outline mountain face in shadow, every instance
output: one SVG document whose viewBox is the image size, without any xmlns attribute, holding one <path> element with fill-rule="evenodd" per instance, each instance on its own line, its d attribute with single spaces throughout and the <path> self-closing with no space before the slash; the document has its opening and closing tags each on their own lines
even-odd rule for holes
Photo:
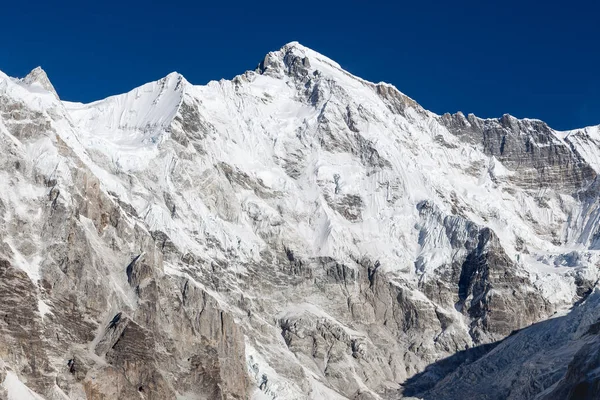
<svg viewBox="0 0 600 400">
<path fill-rule="evenodd" d="M 598 399 L 600 392 L 600 292 L 597 288 L 588 298 L 577 305 L 567 314 L 541 322 L 515 332 L 501 341 L 465 350 L 430 365 L 422 372 L 407 380 L 397 398 L 412 397 L 428 400 L 447 400 L 471 398 L 488 400 L 525 399 L 551 400 L 558 399 Z"/>
</svg>

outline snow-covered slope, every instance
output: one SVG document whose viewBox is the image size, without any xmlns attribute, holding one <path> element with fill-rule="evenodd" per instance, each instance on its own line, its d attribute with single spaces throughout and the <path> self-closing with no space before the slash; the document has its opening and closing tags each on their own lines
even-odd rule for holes
<svg viewBox="0 0 600 400">
<path fill-rule="evenodd" d="M 598 236 L 598 128 L 557 133 L 540 121 L 508 117 L 485 121 L 471 115 L 434 115 L 390 85 L 370 83 L 350 74 L 330 59 L 295 42 L 267 55 L 256 69 L 233 78 L 195 87 L 176 72 L 125 94 L 88 104 L 61 102 L 41 69 L 21 81 L 0 74 L 0 120 L 2 160 L 0 254 L 14 285 L 28 288 L 22 312 L 35 314 L 30 331 L 40 336 L 35 356 L 45 360 L 44 369 L 27 367 L 33 355 L 13 348 L 0 351 L 0 357 L 37 393 L 50 398 L 122 397 L 171 398 L 369 399 L 399 392 L 400 384 L 433 362 L 464 349 L 502 339 L 512 331 L 544 319 L 580 300 L 598 280 Z M 2 334 L 21 344 L 27 339 L 6 328 Z"/>
</svg>

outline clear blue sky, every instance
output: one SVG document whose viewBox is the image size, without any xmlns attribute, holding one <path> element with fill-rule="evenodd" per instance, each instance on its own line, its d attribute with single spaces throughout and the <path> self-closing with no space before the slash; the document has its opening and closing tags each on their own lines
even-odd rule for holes
<svg viewBox="0 0 600 400">
<path fill-rule="evenodd" d="M 600 124 L 600 3 L 590 0 L 551 1 L 516 0 L 496 1 L 386 1 L 268 0 L 228 1 L 142 1 L 132 0 L 89 2 L 81 1 L 4 1 L 0 12 L 0 70 L 12 76 L 23 76 L 38 64 L 44 67 L 62 99 L 87 102 L 123 92 L 177 70 L 193 83 L 202 84 L 214 79 L 230 78 L 256 66 L 267 52 L 295 40 L 334 59 L 349 71 L 368 80 L 389 82 L 430 110 L 438 113 L 462 111 L 484 117 L 497 117 L 505 113 L 544 120 L 559 130 Z"/>
</svg>

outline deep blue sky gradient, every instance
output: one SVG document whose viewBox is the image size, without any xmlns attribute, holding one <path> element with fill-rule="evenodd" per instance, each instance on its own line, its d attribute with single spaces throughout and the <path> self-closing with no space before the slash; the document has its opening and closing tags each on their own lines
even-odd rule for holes
<svg viewBox="0 0 600 400">
<path fill-rule="evenodd" d="M 352 73 L 371 81 L 391 83 L 429 109 L 437 113 L 462 111 L 484 117 L 497 117 L 505 113 L 544 120 L 557 130 L 600 124 L 600 3 L 592 0 L 546 1 L 388 1 L 265 0 L 204 2 L 200 1 L 39 1 L 3 2 L 0 12 L 0 70 L 12 76 L 22 76 L 39 64 L 45 69 L 61 97 L 66 100 L 87 102 L 127 91 L 143 83 L 160 78 L 173 71 L 181 72 L 192 83 L 203 84 L 211 80 L 232 77 L 256 66 L 266 53 L 294 40 L 328 56 Z"/>
</svg>

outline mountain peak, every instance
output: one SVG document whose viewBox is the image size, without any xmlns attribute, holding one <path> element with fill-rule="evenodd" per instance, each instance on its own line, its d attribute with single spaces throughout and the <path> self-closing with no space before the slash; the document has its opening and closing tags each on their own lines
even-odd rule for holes
<svg viewBox="0 0 600 400">
<path fill-rule="evenodd" d="M 309 48 L 301 44 L 297 41 L 293 41 L 289 42 L 283 46 L 282 46 L 281 50 L 288 49 L 296 49 L 302 51 L 307 51 L 305 50 L 314 51 Z"/>
<path fill-rule="evenodd" d="M 113 96 L 87 104 L 75 103 L 65 103 L 73 121 L 80 128 L 96 137 L 101 137 L 114 146 L 128 146 L 132 148 L 139 148 L 146 145 L 153 145 L 165 139 L 166 130 L 179 110 L 186 88 L 189 84 L 183 76 L 176 72 L 172 72 L 162 78 L 142 85 L 126 93 Z M 128 153 L 126 159 L 120 162 L 121 166 L 126 169 L 136 167 L 141 162 L 139 157 Z"/>
<path fill-rule="evenodd" d="M 58 94 L 50 81 L 45 71 L 39 66 L 31 71 L 22 81 L 26 84 L 30 86 L 38 86 L 45 90 L 54 94 L 58 99 Z"/>
<path fill-rule="evenodd" d="M 313 72 L 317 71 L 331 75 L 345 74 L 350 75 L 338 63 L 324 55 L 303 45 L 296 41 L 293 41 L 286 44 L 276 51 L 269 52 L 259 64 L 256 71 L 260 73 L 276 77 L 281 77 L 285 75 L 292 75 L 302 78 Z"/>
<path fill-rule="evenodd" d="M 160 90 L 170 89 L 176 92 L 182 92 L 187 84 L 189 83 L 182 74 L 175 71 L 173 71 L 155 83 L 159 84 Z M 149 84 L 152 85 L 152 83 Z"/>
<path fill-rule="evenodd" d="M 173 71 L 168 74 L 163 78 L 161 79 L 172 81 L 181 81 L 185 80 L 185 77 L 183 75 L 176 71 Z"/>
<path fill-rule="evenodd" d="M 315 64 L 326 64 L 330 67 L 343 71 L 342 67 L 335 61 L 328 57 L 310 48 L 303 45 L 296 41 L 292 41 L 283 46 L 280 50 L 281 53 L 285 55 L 293 54 L 297 56 L 306 57 Z"/>
</svg>

